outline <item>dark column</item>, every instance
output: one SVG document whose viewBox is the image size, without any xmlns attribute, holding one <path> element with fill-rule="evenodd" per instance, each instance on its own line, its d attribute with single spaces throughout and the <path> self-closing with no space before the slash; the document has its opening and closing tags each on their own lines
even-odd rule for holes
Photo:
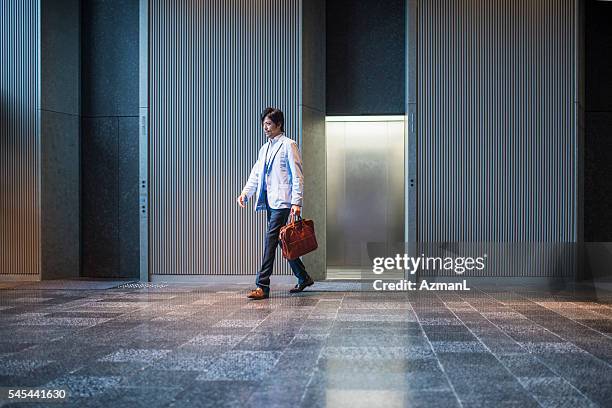
<svg viewBox="0 0 612 408">
<path fill-rule="evenodd" d="M 42 256 L 41 279 L 73 278 L 79 276 L 80 266 L 80 127 L 79 119 L 80 109 L 80 2 L 76 0 L 42 0 L 41 4 L 40 39 L 40 66 L 41 88 L 40 110 L 41 170 L 41 252 Z"/>
<path fill-rule="evenodd" d="M 303 27 L 302 38 L 302 104 L 300 108 L 302 115 L 302 151 L 303 155 L 305 183 L 304 192 L 304 216 L 314 220 L 317 237 L 318 249 L 313 253 L 305 256 L 304 260 L 308 273 L 315 279 L 326 279 L 326 147 L 325 130 L 325 17 L 325 0 L 305 0 L 302 4 Z"/>
<path fill-rule="evenodd" d="M 82 213 L 83 277 L 139 277 L 138 153 L 138 92 L 139 56 L 138 52 L 139 14 L 139 0 L 118 1 L 89 0 L 83 3 L 82 22 L 82 125 Z"/>
</svg>

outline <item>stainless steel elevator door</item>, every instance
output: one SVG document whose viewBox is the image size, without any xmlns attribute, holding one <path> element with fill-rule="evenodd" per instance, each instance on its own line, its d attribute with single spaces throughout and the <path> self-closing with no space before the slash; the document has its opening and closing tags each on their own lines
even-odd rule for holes
<svg viewBox="0 0 612 408">
<path fill-rule="evenodd" d="M 358 279 L 364 249 L 369 242 L 379 242 L 395 243 L 404 241 L 404 119 L 400 116 L 382 116 L 378 117 L 328 117 L 326 122 L 327 179 L 327 279 Z"/>
</svg>

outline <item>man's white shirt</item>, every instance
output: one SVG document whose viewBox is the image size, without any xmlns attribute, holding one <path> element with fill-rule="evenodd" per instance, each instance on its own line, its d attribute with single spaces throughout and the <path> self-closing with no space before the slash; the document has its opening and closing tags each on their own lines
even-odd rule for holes
<svg viewBox="0 0 612 408">
<path fill-rule="evenodd" d="M 266 204 L 261 198 L 261 190 L 265 179 L 269 206 L 274 209 L 289 208 L 293 205 L 303 206 L 303 176 L 301 156 L 296 142 L 281 133 L 264 144 L 259 151 L 258 158 L 251 171 L 249 178 L 242 191 L 250 199 L 256 192 L 255 210 L 266 210 Z M 264 166 L 266 162 L 268 169 L 264 175 Z"/>
</svg>

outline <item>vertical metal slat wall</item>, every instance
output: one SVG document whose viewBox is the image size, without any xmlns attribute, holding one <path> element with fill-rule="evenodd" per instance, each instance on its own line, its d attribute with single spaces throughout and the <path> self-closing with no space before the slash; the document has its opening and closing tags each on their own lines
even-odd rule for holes
<svg viewBox="0 0 612 408">
<path fill-rule="evenodd" d="M 575 0 L 426 0 L 418 3 L 418 115 L 419 123 L 418 146 L 419 179 L 418 188 L 418 240 L 426 242 L 453 241 L 488 242 L 572 242 L 576 240 L 576 205 L 577 135 L 574 121 L 576 26 Z M 539 274 L 531 270 L 513 271 L 519 275 Z"/>
<path fill-rule="evenodd" d="M 41 271 L 41 229 L 40 206 L 40 146 L 38 110 L 39 102 L 39 0 L 2 0 L 0 4 L 0 187 L 0 275 L 39 275 Z"/>
<path fill-rule="evenodd" d="M 246 209 L 240 209 L 234 202 L 247 178 L 259 148 L 265 141 L 258 118 L 259 112 L 267 105 L 280 107 L 286 114 L 286 134 L 300 144 L 300 17 L 301 1 L 267 0 L 149 0 L 149 126 L 149 269 L 152 275 L 252 275 L 257 271 L 262 257 L 265 214 L 253 212 L 252 204 Z M 291 274 L 286 264 L 278 255 L 275 270 L 277 274 Z"/>
</svg>

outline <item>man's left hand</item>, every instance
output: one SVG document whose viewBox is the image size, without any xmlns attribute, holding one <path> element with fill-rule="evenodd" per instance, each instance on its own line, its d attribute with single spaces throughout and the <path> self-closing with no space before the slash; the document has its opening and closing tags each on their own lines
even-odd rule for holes
<svg viewBox="0 0 612 408">
<path fill-rule="evenodd" d="M 296 216 L 300 216 L 301 212 L 301 207 L 297 205 L 292 205 L 291 210 L 291 214 Z"/>
</svg>

